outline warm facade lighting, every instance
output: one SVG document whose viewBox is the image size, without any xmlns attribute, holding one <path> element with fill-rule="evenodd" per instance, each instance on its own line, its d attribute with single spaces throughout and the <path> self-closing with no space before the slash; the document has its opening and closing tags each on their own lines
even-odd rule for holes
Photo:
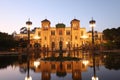
<svg viewBox="0 0 120 80">
<path fill-rule="evenodd" d="M 81 36 L 82 39 L 87 39 L 89 37 L 86 35 Z"/>
<path fill-rule="evenodd" d="M 35 38 L 33 39 L 37 40 L 41 38 L 42 37 L 40 37 L 37 35 L 33 37 Z"/>
<path fill-rule="evenodd" d="M 65 43 L 68 44 L 68 42 Z"/>
</svg>

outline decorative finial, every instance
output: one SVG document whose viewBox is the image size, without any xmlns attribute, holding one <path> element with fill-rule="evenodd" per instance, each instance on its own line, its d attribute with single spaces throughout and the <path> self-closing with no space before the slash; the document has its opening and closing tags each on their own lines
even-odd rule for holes
<svg viewBox="0 0 120 80">
<path fill-rule="evenodd" d="M 93 16 L 92 19 L 93 21 Z"/>
<path fill-rule="evenodd" d="M 47 16 L 45 16 L 45 19 L 47 19 Z"/>
<path fill-rule="evenodd" d="M 30 21 L 30 18 L 28 18 L 28 21 Z"/>
</svg>

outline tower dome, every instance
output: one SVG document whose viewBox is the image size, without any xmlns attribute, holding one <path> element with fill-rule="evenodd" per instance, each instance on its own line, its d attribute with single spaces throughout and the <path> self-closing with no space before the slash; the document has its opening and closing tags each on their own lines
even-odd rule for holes
<svg viewBox="0 0 120 80">
<path fill-rule="evenodd" d="M 77 19 L 73 19 L 71 22 L 71 23 L 74 22 L 79 22 L 81 21 Z"/>
<path fill-rule="evenodd" d="M 49 20 L 45 19 L 46 20 L 41 21 L 42 25 L 42 28 L 45 29 L 45 30 L 50 28 L 50 24 L 51 24 Z"/>
<path fill-rule="evenodd" d="M 45 19 L 41 22 L 49 22 L 49 23 L 51 22 L 47 19 Z"/>
</svg>

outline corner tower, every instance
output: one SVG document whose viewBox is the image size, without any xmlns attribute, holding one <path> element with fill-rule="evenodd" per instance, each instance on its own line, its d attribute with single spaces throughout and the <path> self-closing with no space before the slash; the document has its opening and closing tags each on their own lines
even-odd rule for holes
<svg viewBox="0 0 120 80">
<path fill-rule="evenodd" d="M 71 26 L 74 30 L 78 30 L 80 27 L 80 20 L 74 19 L 71 21 Z"/>
<path fill-rule="evenodd" d="M 51 24 L 49 20 L 45 19 L 46 20 L 41 21 L 42 31 L 41 30 L 41 35 L 42 41 L 41 39 L 42 43 L 42 46 L 46 48 L 50 47 L 50 24 Z"/>
<path fill-rule="evenodd" d="M 50 29 L 50 24 L 51 24 L 49 20 L 45 19 L 46 20 L 41 21 L 41 25 L 43 30 L 47 30 Z"/>
<path fill-rule="evenodd" d="M 77 48 L 81 45 L 79 45 L 80 43 L 80 20 L 74 19 L 71 21 L 71 36 L 72 46 L 73 48 Z"/>
</svg>

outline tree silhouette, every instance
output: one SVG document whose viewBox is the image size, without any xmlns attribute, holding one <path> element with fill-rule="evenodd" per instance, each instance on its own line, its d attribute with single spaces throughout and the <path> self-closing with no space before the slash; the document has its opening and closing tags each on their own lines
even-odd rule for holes
<svg viewBox="0 0 120 80">
<path fill-rule="evenodd" d="M 120 48 L 120 36 L 119 35 L 120 31 L 120 27 L 116 28 L 108 29 L 106 29 L 103 31 L 104 37 L 104 38 L 107 42 L 106 46 L 107 44 L 108 46 L 114 48 L 112 49 L 116 48 Z"/>
<path fill-rule="evenodd" d="M 12 35 L 7 35 L 9 34 L 0 32 L 0 50 L 4 50 L 16 47 L 17 42 L 15 41 Z"/>
</svg>

